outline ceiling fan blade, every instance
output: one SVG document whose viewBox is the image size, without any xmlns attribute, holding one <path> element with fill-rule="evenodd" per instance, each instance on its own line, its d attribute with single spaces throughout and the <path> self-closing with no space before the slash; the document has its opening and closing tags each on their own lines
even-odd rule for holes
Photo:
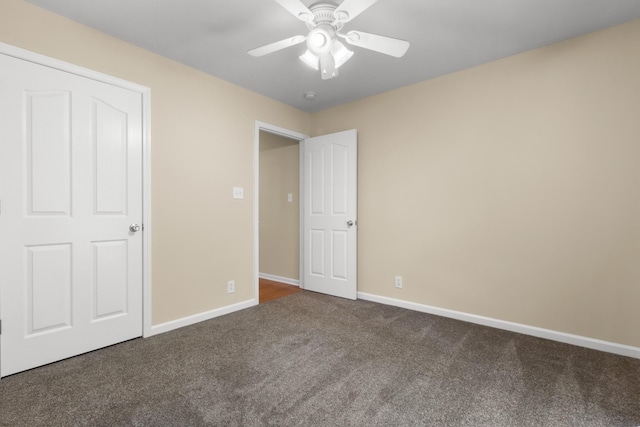
<svg viewBox="0 0 640 427">
<path fill-rule="evenodd" d="M 371 6 L 379 0 L 344 0 L 338 7 L 334 12 L 334 16 L 337 21 L 342 22 L 347 22 L 353 19 L 365 10 Z"/>
<path fill-rule="evenodd" d="M 250 50 L 246 53 L 256 57 L 260 57 L 286 48 L 292 46 L 299 44 L 306 40 L 306 36 L 299 35 L 282 40 L 272 43 Z"/>
<path fill-rule="evenodd" d="M 321 76 L 323 80 L 330 79 L 338 75 L 338 70 L 335 66 L 335 60 L 331 52 L 330 52 L 320 57 L 320 66 Z"/>
<path fill-rule="evenodd" d="M 312 12 L 299 0 L 274 0 L 279 4 L 288 11 L 303 22 L 313 22 L 314 16 Z"/>
<path fill-rule="evenodd" d="M 399 58 L 403 56 L 409 48 L 410 44 L 408 41 L 357 31 L 350 31 L 344 36 L 342 36 L 349 44 L 385 54 Z"/>
</svg>

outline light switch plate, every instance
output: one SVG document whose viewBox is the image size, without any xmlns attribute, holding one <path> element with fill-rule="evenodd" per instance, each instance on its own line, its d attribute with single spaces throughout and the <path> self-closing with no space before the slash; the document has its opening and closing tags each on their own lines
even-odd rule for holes
<svg viewBox="0 0 640 427">
<path fill-rule="evenodd" d="M 241 187 L 233 187 L 233 198 L 236 199 L 243 199 L 243 188 Z"/>
<path fill-rule="evenodd" d="M 288 193 L 287 197 L 287 201 L 290 203 L 293 202 L 293 197 L 292 193 Z"/>
</svg>

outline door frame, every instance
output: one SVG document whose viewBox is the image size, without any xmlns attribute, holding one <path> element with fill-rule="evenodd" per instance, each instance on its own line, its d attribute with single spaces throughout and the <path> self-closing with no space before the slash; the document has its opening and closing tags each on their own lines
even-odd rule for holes
<svg viewBox="0 0 640 427">
<path fill-rule="evenodd" d="M 50 57 L 0 42 L 0 54 L 31 62 L 40 65 L 125 89 L 140 93 L 142 98 L 142 192 L 143 224 L 142 261 L 143 279 L 142 288 L 143 305 L 142 309 L 143 317 L 143 337 L 151 336 L 152 309 L 151 300 L 152 291 L 151 238 L 151 171 L 150 110 L 151 104 L 150 99 L 151 89 L 147 87 Z"/>
<path fill-rule="evenodd" d="M 254 264 L 253 268 L 254 284 L 254 303 L 259 304 L 259 199 L 259 181 L 260 139 L 260 131 L 266 132 L 282 136 L 300 142 L 310 137 L 304 134 L 256 120 L 254 130 L 253 165 L 254 180 L 253 185 L 254 190 L 253 193 L 253 254 Z M 302 215 L 303 203 L 299 203 L 300 210 L 299 221 L 300 230 L 299 255 L 299 287 L 304 290 L 303 273 L 304 247 L 303 244 L 303 217 Z M 302 150 L 300 150 L 299 162 L 300 168 L 299 176 L 300 182 L 298 200 L 303 200 L 304 188 L 303 182 L 304 172 L 304 163 Z"/>
</svg>

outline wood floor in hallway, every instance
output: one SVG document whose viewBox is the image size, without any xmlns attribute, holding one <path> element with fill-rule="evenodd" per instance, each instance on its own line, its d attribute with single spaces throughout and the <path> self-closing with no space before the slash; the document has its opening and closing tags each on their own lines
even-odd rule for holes
<svg viewBox="0 0 640 427">
<path fill-rule="evenodd" d="M 259 281 L 259 302 L 260 304 L 296 293 L 302 290 L 297 286 L 282 283 L 266 279 L 260 278 Z"/>
</svg>

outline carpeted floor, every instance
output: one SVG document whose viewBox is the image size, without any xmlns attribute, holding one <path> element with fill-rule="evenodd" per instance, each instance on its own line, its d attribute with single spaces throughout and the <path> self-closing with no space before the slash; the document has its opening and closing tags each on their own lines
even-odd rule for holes
<svg viewBox="0 0 640 427">
<path fill-rule="evenodd" d="M 640 361 L 540 339 L 364 301 L 350 301 L 302 291 L 285 298 L 147 339 L 137 339 L 0 380 L 0 426 L 125 426 L 264 426 L 636 426 L 640 425 Z"/>
</svg>

